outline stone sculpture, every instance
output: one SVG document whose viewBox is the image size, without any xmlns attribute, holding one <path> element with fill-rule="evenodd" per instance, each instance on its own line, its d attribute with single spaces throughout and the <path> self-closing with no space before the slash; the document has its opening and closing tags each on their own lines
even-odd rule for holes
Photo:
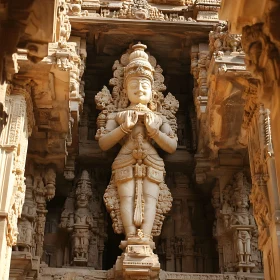
<svg viewBox="0 0 280 280">
<path fill-rule="evenodd" d="M 174 115 L 178 108 L 178 101 L 169 93 L 166 98 L 154 87 L 162 87 L 163 77 L 160 73 L 156 72 L 149 61 L 149 57 L 143 50 L 147 47 L 139 43 L 132 47 L 134 51 L 129 55 L 129 62 L 126 67 L 122 67 L 119 62 L 116 62 L 114 76 L 120 75 L 121 79 L 114 78 L 111 83 L 116 84 L 113 90 L 113 98 L 106 87 L 96 95 L 96 101 L 98 109 L 103 109 L 98 118 L 99 127 L 96 137 L 102 150 L 108 150 L 122 140 L 124 143 L 112 166 L 113 173 L 111 180 L 104 197 L 106 205 L 114 221 L 114 230 L 118 233 L 124 232 L 127 238 L 137 236 L 138 230 L 142 231 L 145 237 L 151 238 L 151 235 L 159 235 L 158 229 L 153 225 L 159 212 L 166 213 L 170 208 L 171 196 L 164 182 L 165 173 L 163 160 L 158 155 L 156 150 L 152 145 L 152 139 L 164 150 L 170 153 L 175 152 L 177 144 L 176 128 L 176 120 Z M 154 74 L 160 76 L 159 80 L 154 80 Z M 117 189 L 116 195 L 112 197 L 113 189 Z M 116 224 L 114 216 L 119 216 Z M 121 63 L 128 58 L 123 56 Z M 160 204 L 161 211 L 156 211 Z M 165 199 L 169 202 L 164 206 Z M 116 97 L 116 91 L 121 93 Z M 163 195 L 162 200 L 158 199 Z"/>
<path fill-rule="evenodd" d="M 172 198 L 169 190 L 164 182 L 165 171 L 164 163 L 153 146 L 153 141 L 163 150 L 170 153 L 175 152 L 177 145 L 177 125 L 175 114 L 180 104 L 170 92 L 164 99 L 162 91 L 166 89 L 163 83 L 164 79 L 161 68 L 156 63 L 155 58 L 145 53 L 146 46 L 138 42 L 121 57 L 120 62 L 116 61 L 113 67 L 114 73 L 114 78 L 110 80 L 110 84 L 114 86 L 112 96 L 106 87 L 96 95 L 95 99 L 98 109 L 102 110 L 97 120 L 98 128 L 96 137 L 102 150 L 107 150 L 118 143 L 122 143 L 122 148 L 113 163 L 111 180 L 104 196 L 104 201 L 113 221 L 113 226 L 116 233 L 125 233 L 128 244 L 132 244 L 126 248 L 128 255 L 139 256 L 149 256 L 153 255 L 150 245 L 153 237 L 160 234 L 161 229 L 165 214 L 170 210 Z M 134 244 L 145 244 L 137 249 Z"/>
<path fill-rule="evenodd" d="M 73 226 L 74 228 L 74 232 L 72 236 L 73 240 L 74 256 L 74 264 L 81 264 L 87 263 L 88 259 L 88 252 L 90 236 L 90 230 L 93 225 L 93 219 L 92 214 L 89 209 L 89 201 L 92 196 L 91 183 L 89 177 L 88 171 L 83 171 L 82 175 L 80 179 L 77 184 L 76 192 L 76 209 L 74 217 L 75 222 Z"/>
<path fill-rule="evenodd" d="M 260 252 L 253 245 L 257 237 L 257 227 L 253 215 L 252 216 L 249 200 L 249 195 L 251 190 L 251 186 L 248 182 L 243 172 L 239 172 L 235 174 L 231 183 L 225 186 L 222 192 L 222 202 L 221 204 L 218 185 L 213 190 L 213 195 L 212 204 L 216 211 L 216 216 L 217 220 L 214 235 L 217 239 L 220 247 L 223 248 L 223 261 L 219 262 L 224 264 L 222 269 L 226 272 L 231 272 L 235 271 L 244 272 L 259 272 L 260 270 L 258 260 L 260 256 Z"/>
<path fill-rule="evenodd" d="M 96 269 L 101 269 L 101 263 L 104 247 L 104 218 L 100 208 L 97 190 L 93 186 L 88 171 L 84 170 L 81 175 L 74 190 L 70 192 L 65 202 L 63 211 L 61 215 L 61 220 L 60 227 L 66 229 L 70 234 L 72 241 L 72 246 L 73 250 L 71 258 L 71 264 L 77 266 L 92 266 Z"/>
<path fill-rule="evenodd" d="M 26 190 L 25 201 L 23 207 L 21 218 L 19 219 L 18 224 L 19 234 L 17 242 L 17 250 L 19 250 L 31 252 L 33 248 L 32 249 L 34 234 L 34 226 L 36 215 L 36 205 L 34 195 L 34 189 L 32 180 L 31 176 L 27 176 L 26 179 Z"/>
</svg>

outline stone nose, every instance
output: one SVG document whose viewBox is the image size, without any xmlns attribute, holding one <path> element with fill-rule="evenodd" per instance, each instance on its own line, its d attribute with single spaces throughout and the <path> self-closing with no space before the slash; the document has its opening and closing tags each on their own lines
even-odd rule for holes
<svg viewBox="0 0 280 280">
<path fill-rule="evenodd" d="M 144 94 L 144 89 L 141 83 L 140 82 L 137 86 L 137 94 L 141 94 L 140 95 Z"/>
</svg>

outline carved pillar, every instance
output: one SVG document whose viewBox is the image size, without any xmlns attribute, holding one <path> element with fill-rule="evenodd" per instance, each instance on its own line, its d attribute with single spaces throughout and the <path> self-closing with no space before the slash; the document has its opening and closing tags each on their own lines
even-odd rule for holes
<svg viewBox="0 0 280 280">
<path fill-rule="evenodd" d="M 251 148 L 250 154 L 251 170 L 254 171 L 252 178 L 253 182 L 253 192 L 251 199 L 254 206 L 254 210 L 260 233 L 259 244 L 264 253 L 265 278 L 270 279 L 280 279 L 279 267 L 280 265 L 280 241 L 277 232 L 279 232 L 279 197 L 280 159 L 278 155 L 280 154 L 280 136 L 279 121 L 280 115 L 279 104 L 280 100 L 279 71 L 280 64 L 279 53 L 280 52 L 278 31 L 275 27 L 279 21 L 279 13 L 280 5 L 276 1 L 265 1 L 262 9 L 258 10 L 262 15 L 259 19 L 259 23 L 255 23 L 255 15 L 247 15 L 249 23 L 253 18 L 255 24 L 244 26 L 242 32 L 242 43 L 246 56 L 245 60 L 247 68 L 256 79 L 255 94 L 258 99 L 270 112 L 264 110 L 256 111 L 255 116 L 249 127 L 248 143 Z M 255 139 L 255 150 L 251 141 Z M 238 22 L 238 28 L 243 26 Z M 249 5 L 245 1 L 242 5 Z"/>
<path fill-rule="evenodd" d="M 38 277 L 40 261 L 43 253 L 43 249 L 45 225 L 47 211 L 46 208 L 46 200 L 50 200 L 54 197 L 55 189 L 55 184 L 56 174 L 52 168 L 48 167 L 41 167 L 34 171 L 34 176 L 28 175 L 26 177 L 26 194 L 21 217 L 18 220 L 18 231 L 19 233 L 17 243 L 13 247 L 11 273 L 18 276 L 18 271 L 22 271 L 28 277 L 31 279 Z"/>
<path fill-rule="evenodd" d="M 36 215 L 36 206 L 35 197 L 34 195 L 35 191 L 32 178 L 29 174 L 26 177 L 26 191 L 25 200 L 22 213 L 21 218 L 18 219 L 18 229 L 19 233 L 17 241 L 16 248 L 19 251 L 23 251 L 33 253 L 34 251 L 34 238 L 35 233 L 34 231 Z"/>
<path fill-rule="evenodd" d="M 279 84 L 280 76 L 279 72 L 280 62 L 280 58 L 279 36 L 276 32 L 275 27 L 279 21 L 279 11 L 280 7 L 279 3 L 271 3 L 275 1 L 269 1 L 271 8 L 267 10 L 266 19 L 264 23 L 259 23 L 244 27 L 242 31 L 242 43 L 246 56 L 245 60 L 247 68 L 258 81 L 257 95 L 260 102 L 264 104 L 264 106 L 270 110 L 271 126 L 272 138 L 274 149 L 276 155 L 280 154 L 280 138 L 279 119 L 280 115 L 279 106 L 280 87 Z M 276 166 L 275 164 L 278 184 L 278 188 L 279 190 L 280 166 L 280 158 L 276 156 L 275 158 Z"/>
<path fill-rule="evenodd" d="M 256 80 L 255 83 L 249 83 L 246 91 L 247 95 L 246 99 L 245 112 L 243 122 L 243 128 L 247 133 L 247 137 L 251 171 L 252 179 L 252 192 L 250 196 L 254 211 L 254 215 L 258 228 L 258 246 L 263 252 L 263 258 L 265 278 L 270 279 L 275 279 L 277 268 L 280 264 L 279 238 L 277 237 L 277 233 L 280 229 L 279 224 L 279 190 L 277 184 L 276 170 L 273 145 L 272 144 L 272 135 L 270 123 L 270 111 L 257 101 L 257 93 Z"/>
<path fill-rule="evenodd" d="M 207 69 L 210 61 L 209 52 L 209 48 L 207 44 L 200 44 L 192 46 L 191 53 L 191 73 L 194 77 L 194 82 L 195 86 L 193 91 L 194 101 L 198 118 L 201 119 L 204 112 L 205 114 L 208 98 L 207 73 Z"/>
<path fill-rule="evenodd" d="M 0 173 L 0 192 L 1 190 L 0 206 L 0 268 L 2 279 L 8 279 L 12 247 L 16 244 L 18 232 L 17 223 L 17 219 L 21 216 L 25 193 L 24 172 L 28 141 L 28 136 L 30 135 L 33 123 L 32 102 L 29 95 L 31 87 L 23 83 L 23 85 L 10 87 L 11 93 L 7 92 L 5 103 L 6 110 L 8 115 L 7 123 L 2 132 L 0 140 L 1 145 L 0 154 L 0 160 L 1 164 Z"/>
<path fill-rule="evenodd" d="M 46 202 L 50 200 L 54 197 L 55 193 L 55 184 L 56 174 L 53 168 L 43 168 L 41 171 L 37 171 L 37 173 L 34 177 L 35 193 L 35 199 L 37 207 L 36 209 L 37 215 L 36 219 L 35 236 L 35 245 L 36 243 L 35 251 L 35 255 L 41 258 L 43 253 L 44 234 L 45 228 L 47 210 L 46 207 Z"/>
</svg>

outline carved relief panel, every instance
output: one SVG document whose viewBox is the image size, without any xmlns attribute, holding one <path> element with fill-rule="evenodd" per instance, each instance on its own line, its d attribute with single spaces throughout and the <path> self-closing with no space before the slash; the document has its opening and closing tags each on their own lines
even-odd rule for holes
<svg viewBox="0 0 280 280">
<path fill-rule="evenodd" d="M 106 237 L 105 230 L 104 214 L 102 213 L 101 208 L 99 195 L 97 190 L 93 185 L 88 172 L 84 170 L 77 182 L 75 189 L 69 193 L 64 205 L 64 209 L 61 215 L 60 226 L 61 228 L 66 230 L 69 234 L 69 245 L 65 248 L 64 257 L 66 266 L 68 263 L 67 258 L 70 262 L 70 265 L 85 266 L 89 266 L 98 269 L 102 269 L 102 259 L 104 248 L 104 242 Z"/>
<path fill-rule="evenodd" d="M 216 212 L 216 220 L 213 229 L 213 236 L 218 240 L 219 265 L 221 272 L 233 272 L 237 271 L 242 272 L 262 272 L 263 269 L 261 259 L 261 254 L 257 247 L 258 232 L 252 211 L 252 205 L 250 204 L 249 197 L 251 190 L 251 186 L 243 172 L 240 172 L 235 174 L 231 182 L 220 192 L 218 185 L 212 190 L 212 204 Z"/>
</svg>

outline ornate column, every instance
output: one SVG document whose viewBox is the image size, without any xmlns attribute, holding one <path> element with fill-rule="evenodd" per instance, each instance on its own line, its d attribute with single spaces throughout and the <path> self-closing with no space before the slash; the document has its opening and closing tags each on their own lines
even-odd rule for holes
<svg viewBox="0 0 280 280">
<path fill-rule="evenodd" d="M 1 164 L 0 173 L 0 190 L 1 194 L 0 201 L 0 271 L 1 279 L 8 279 L 11 255 L 12 250 L 12 246 L 16 244 L 18 234 L 17 219 L 21 216 L 22 210 L 22 206 L 24 202 L 25 192 L 24 172 L 28 141 L 28 137 L 31 133 L 32 127 L 34 122 L 31 96 L 30 98 L 31 85 L 28 80 L 23 80 L 13 86 L 11 84 L 7 89 L 5 102 L 5 106 L 8 116 L 6 125 L 3 129 L 0 140 L 0 160 Z"/>
<path fill-rule="evenodd" d="M 18 239 L 13 248 L 11 273 L 16 277 L 18 270 L 25 274 L 32 279 L 37 278 L 38 277 L 40 261 L 43 253 L 44 234 L 47 210 L 46 207 L 46 202 L 54 197 L 55 191 L 55 184 L 56 174 L 53 168 L 41 166 L 35 170 L 33 175 L 26 175 L 26 194 L 25 201 L 23 205 L 23 211 L 21 216 L 18 220 Z"/>
<path fill-rule="evenodd" d="M 194 102 L 196 109 L 197 118 L 199 122 L 199 131 L 201 135 L 204 134 L 203 137 L 199 137 L 197 145 L 198 154 L 202 150 L 204 145 L 207 141 L 207 135 L 205 135 L 206 129 L 205 130 L 206 115 L 206 111 L 208 100 L 207 70 L 209 65 L 210 59 L 209 52 L 209 48 L 207 44 L 201 44 L 192 46 L 191 53 L 191 73 L 194 78 L 194 83 L 193 96 Z"/>
<path fill-rule="evenodd" d="M 263 104 L 259 103 L 257 96 L 257 81 L 252 81 L 247 85 L 246 92 L 246 97 L 245 112 L 243 120 L 243 128 L 246 132 L 249 154 L 252 179 L 252 191 L 250 197 L 254 211 L 254 215 L 258 228 L 258 246 L 263 252 L 263 259 L 265 271 L 265 278 L 272 279 L 277 279 L 277 270 L 280 260 L 279 239 L 276 233 L 280 230 L 279 223 L 279 212 L 280 208 L 279 201 L 279 189 L 277 185 L 276 168 L 275 163 L 270 120 L 270 111 L 265 108 Z"/>
<path fill-rule="evenodd" d="M 16 250 L 20 251 L 29 252 L 31 253 L 34 252 L 34 244 L 35 246 L 34 237 L 34 233 L 36 214 L 35 190 L 32 177 L 28 174 L 26 177 L 26 190 L 25 201 L 23 205 L 23 208 L 21 216 L 18 220 L 18 231 L 19 233 L 16 246 Z"/>
<path fill-rule="evenodd" d="M 35 222 L 35 245 L 36 243 L 35 250 L 35 256 L 42 257 L 43 251 L 44 236 L 46 217 L 47 212 L 46 206 L 46 202 L 50 200 L 54 197 L 55 193 L 55 184 L 56 174 L 53 168 L 47 167 L 46 168 L 42 167 L 42 169 L 37 171 L 34 176 L 35 199 L 36 203 L 36 212 L 37 214 Z"/>
<path fill-rule="evenodd" d="M 276 13 L 277 9 L 272 9 L 271 12 L 272 15 L 268 15 L 269 23 L 266 25 L 259 23 L 252 26 L 247 26 L 243 28 L 242 36 L 242 40 L 244 51 L 246 54 L 245 62 L 248 69 L 258 81 L 258 88 L 257 93 L 259 100 L 263 103 L 265 107 L 269 109 L 271 113 L 270 117 L 271 119 L 271 129 L 274 148 L 276 156 L 280 153 L 280 132 L 278 120 L 279 120 L 280 113 L 278 104 L 279 104 L 280 89 L 279 82 L 280 78 L 279 74 L 280 60 L 280 53 L 279 40 L 278 45 L 274 43 L 275 39 L 274 28 L 271 24 L 272 21 L 276 20 L 277 15 Z M 275 159 L 276 163 L 276 170 L 278 185 L 280 180 L 280 160 L 277 156 Z M 278 12 L 280 7 L 278 6 Z"/>
<path fill-rule="evenodd" d="M 279 57 L 280 47 L 279 30 L 275 27 L 279 25 L 279 16 L 280 6 L 278 1 L 269 0 L 259 1 L 241 1 L 237 6 L 233 1 L 225 0 L 222 3 L 220 16 L 224 19 L 230 21 L 231 32 L 238 33 L 242 33 L 242 43 L 244 51 L 246 55 L 245 60 L 246 66 L 256 80 L 255 85 L 256 98 L 258 99 L 258 103 L 262 103 L 264 107 L 270 110 L 269 117 L 264 118 L 270 121 L 271 127 L 267 137 L 258 138 L 252 133 L 261 131 L 264 125 L 261 121 L 263 115 L 257 112 L 256 119 L 250 126 L 250 142 L 255 139 L 258 147 L 257 154 L 250 152 L 251 170 L 262 168 L 255 172 L 252 201 L 256 210 L 256 218 L 260 232 L 263 237 L 259 242 L 264 254 L 265 278 L 270 279 L 280 279 L 279 267 L 280 263 L 279 248 L 279 238 L 276 233 L 279 232 L 279 189 L 280 167 L 280 137 L 279 120 L 280 116 L 279 103 L 280 89 L 279 82 L 280 78 L 279 73 L 280 61 Z M 273 153 L 265 144 L 267 140 L 273 143 Z"/>
</svg>

